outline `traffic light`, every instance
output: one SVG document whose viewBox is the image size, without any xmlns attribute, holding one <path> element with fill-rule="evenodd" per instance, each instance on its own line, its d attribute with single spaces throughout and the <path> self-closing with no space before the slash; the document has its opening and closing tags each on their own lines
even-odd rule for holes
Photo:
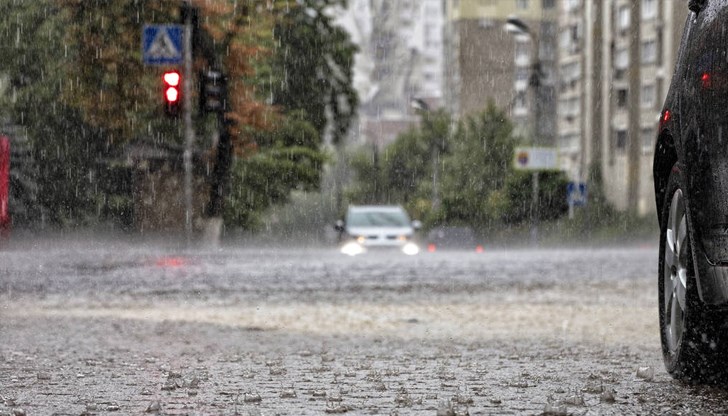
<svg viewBox="0 0 728 416">
<path fill-rule="evenodd" d="M 163 75 L 163 84 L 164 88 L 163 92 L 164 96 L 164 106 L 165 114 L 170 117 L 178 117 L 181 109 L 181 91 L 182 79 L 179 71 L 175 70 L 165 71 Z"/>
<path fill-rule="evenodd" d="M 209 70 L 201 74 L 200 93 L 200 107 L 201 111 L 205 112 L 224 113 L 227 109 L 227 79 L 221 71 L 213 70 Z"/>
</svg>

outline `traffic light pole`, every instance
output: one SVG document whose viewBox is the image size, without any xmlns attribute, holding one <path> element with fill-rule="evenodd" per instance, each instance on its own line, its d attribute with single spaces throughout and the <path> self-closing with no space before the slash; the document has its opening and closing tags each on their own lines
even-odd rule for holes
<svg viewBox="0 0 728 416">
<path fill-rule="evenodd" d="M 192 17 L 190 0 L 185 0 L 185 5 L 188 11 L 186 14 L 184 25 L 184 66 L 183 89 L 183 105 L 185 137 L 185 147 L 183 156 L 184 174 L 185 229 L 187 244 L 191 243 L 192 239 L 193 201 L 192 155 L 195 136 L 192 123 L 192 103 L 191 99 L 192 93 Z"/>
</svg>

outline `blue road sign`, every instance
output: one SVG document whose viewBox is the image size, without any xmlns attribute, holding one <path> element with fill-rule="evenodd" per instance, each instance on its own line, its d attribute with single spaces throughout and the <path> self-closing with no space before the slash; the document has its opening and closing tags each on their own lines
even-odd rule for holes
<svg viewBox="0 0 728 416">
<path fill-rule="evenodd" d="M 146 65 L 180 65 L 183 61 L 183 25 L 165 24 L 167 25 L 144 25 L 142 33 L 142 49 L 143 63 Z"/>
<path fill-rule="evenodd" d="M 587 199 L 587 187 L 586 183 L 580 182 L 579 183 L 573 182 L 569 182 L 567 186 L 567 201 L 569 205 L 578 206 L 582 206 L 586 205 Z"/>
</svg>

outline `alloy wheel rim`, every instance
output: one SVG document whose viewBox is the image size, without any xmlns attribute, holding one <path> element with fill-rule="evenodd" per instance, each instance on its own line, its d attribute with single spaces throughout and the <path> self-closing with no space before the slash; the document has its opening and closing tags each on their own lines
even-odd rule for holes
<svg viewBox="0 0 728 416">
<path fill-rule="evenodd" d="M 681 341 L 685 327 L 684 319 L 686 310 L 687 272 L 689 248 L 687 238 L 687 223 L 684 200 L 681 190 L 678 189 L 674 194 L 671 202 L 666 233 L 666 241 L 663 255 L 664 259 L 663 281 L 664 313 L 666 324 L 664 331 L 667 339 L 667 345 L 670 353 L 675 353 Z"/>
</svg>

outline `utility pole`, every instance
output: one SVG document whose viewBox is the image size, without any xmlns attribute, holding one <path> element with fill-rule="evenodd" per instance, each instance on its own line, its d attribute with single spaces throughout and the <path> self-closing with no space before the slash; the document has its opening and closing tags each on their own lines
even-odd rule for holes
<svg viewBox="0 0 728 416">
<path fill-rule="evenodd" d="M 596 164 L 601 167 L 602 157 L 603 126 L 604 120 L 602 107 L 603 103 L 602 85 L 603 57 L 603 24 L 604 0 L 591 0 L 592 11 L 591 22 L 593 28 L 591 37 L 592 41 L 592 65 L 591 90 L 592 97 L 591 101 L 592 123 L 590 130 L 583 133 L 592 135 L 591 152 L 591 165 Z M 601 178 L 589 178 L 589 180 L 595 179 L 601 183 Z"/>
<path fill-rule="evenodd" d="M 192 242 L 193 199 L 192 155 L 195 135 L 192 124 L 192 59 L 192 9 L 191 0 L 184 0 L 183 6 L 184 20 L 184 66 L 183 89 L 183 104 L 185 139 L 185 146 L 183 155 L 184 177 L 185 213 L 185 232 L 188 245 Z"/>
<path fill-rule="evenodd" d="M 525 23 L 517 17 L 513 16 L 508 18 L 504 29 L 510 33 L 517 35 L 522 34 L 528 35 L 532 43 L 531 58 L 531 74 L 529 78 L 529 87 L 531 91 L 532 108 L 531 125 L 531 144 L 535 146 L 551 145 L 551 143 L 544 143 L 542 113 L 542 90 L 543 74 L 541 70 L 540 47 L 540 38 L 539 33 L 535 32 Z M 539 209 L 539 173 L 537 169 L 532 172 L 532 198 L 530 210 L 530 227 L 531 245 L 538 245 Z"/>
<path fill-rule="evenodd" d="M 640 133 L 641 129 L 640 114 L 641 64 L 640 48 L 641 44 L 640 28 L 641 12 L 641 1 L 634 1 L 631 6 L 630 20 L 629 73 L 629 102 L 628 149 L 627 204 L 628 211 L 633 214 L 638 214 L 639 204 L 641 141 Z"/>
</svg>

